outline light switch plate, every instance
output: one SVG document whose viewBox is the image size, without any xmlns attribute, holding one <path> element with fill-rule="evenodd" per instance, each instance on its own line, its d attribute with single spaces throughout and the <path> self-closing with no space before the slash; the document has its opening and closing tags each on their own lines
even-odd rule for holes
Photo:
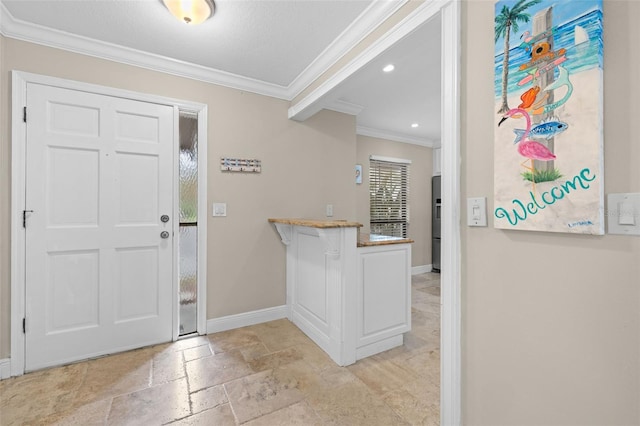
<svg viewBox="0 0 640 426">
<path fill-rule="evenodd" d="M 609 234 L 626 235 L 640 235 L 640 193 L 621 193 L 617 194 L 608 194 L 607 201 L 607 221 Z"/>
<path fill-rule="evenodd" d="M 628 200 L 618 202 L 618 225 L 635 225 L 635 215 L 634 206 L 632 202 Z"/>
<path fill-rule="evenodd" d="M 329 217 L 333 217 L 333 205 L 331 204 L 327 204 L 326 207 L 326 216 Z"/>
<path fill-rule="evenodd" d="M 213 216 L 216 217 L 226 217 L 226 203 L 213 203 Z"/>
<path fill-rule="evenodd" d="M 487 218 L 486 197 L 479 197 L 475 198 L 467 198 L 467 220 L 468 226 L 483 227 L 487 227 Z"/>
</svg>

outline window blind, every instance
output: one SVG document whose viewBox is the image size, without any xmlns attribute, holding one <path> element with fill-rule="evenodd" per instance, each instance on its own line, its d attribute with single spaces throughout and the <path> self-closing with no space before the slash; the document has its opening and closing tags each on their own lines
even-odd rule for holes
<svg viewBox="0 0 640 426">
<path fill-rule="evenodd" d="M 406 160 L 371 156 L 369 166 L 370 212 L 370 223 L 371 233 L 407 238 L 408 218 L 409 174 L 409 167 L 410 161 Z"/>
</svg>

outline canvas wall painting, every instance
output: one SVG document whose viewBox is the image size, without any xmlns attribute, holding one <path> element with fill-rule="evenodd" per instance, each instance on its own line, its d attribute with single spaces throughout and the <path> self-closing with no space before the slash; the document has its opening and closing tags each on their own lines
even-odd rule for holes
<svg viewBox="0 0 640 426">
<path fill-rule="evenodd" d="M 603 69 L 602 0 L 500 0 L 495 3 L 495 64 L 494 215 L 494 227 L 506 229 L 593 234 L 604 234 L 603 111 Z"/>
</svg>

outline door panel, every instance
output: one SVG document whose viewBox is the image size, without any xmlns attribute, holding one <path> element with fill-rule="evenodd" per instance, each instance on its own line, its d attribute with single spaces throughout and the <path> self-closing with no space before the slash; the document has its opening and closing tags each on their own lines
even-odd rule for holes
<svg viewBox="0 0 640 426">
<path fill-rule="evenodd" d="M 171 340 L 172 336 L 173 276 L 172 222 L 162 223 L 159 216 L 173 212 L 173 107 L 159 105 L 30 83 L 27 87 L 27 138 L 26 209 L 32 210 L 26 230 L 26 371 Z M 169 231 L 169 239 L 160 238 L 161 231 Z"/>
<path fill-rule="evenodd" d="M 63 135 L 73 135 L 95 137 L 99 137 L 100 121 L 100 109 L 87 106 L 65 104 L 53 101 L 48 103 L 48 111 L 49 119 L 47 123 L 49 133 L 55 133 Z"/>
<path fill-rule="evenodd" d="M 116 201 L 119 207 L 118 225 L 138 224 L 153 224 L 157 222 L 158 202 L 159 195 L 158 180 L 159 166 L 157 156 L 118 152 L 117 157 L 117 176 L 119 189 Z"/>
<path fill-rule="evenodd" d="M 117 313 L 115 319 L 116 323 L 151 317 L 158 315 L 158 296 L 161 290 L 158 286 L 158 279 L 157 274 L 151 274 L 147 271 L 158 271 L 158 251 L 156 247 L 147 247 L 149 248 L 121 249 L 117 251 L 117 264 L 116 268 L 118 272 L 116 284 L 116 299 Z"/>
<path fill-rule="evenodd" d="M 134 141 L 149 143 L 159 143 L 160 141 L 158 117 L 131 113 L 129 112 L 119 111 L 116 113 L 117 121 L 117 128 L 118 132 L 117 137 L 119 140 Z"/>
<path fill-rule="evenodd" d="M 48 225 L 53 226 L 89 225 L 98 226 L 99 193 L 99 150 L 83 150 L 75 148 L 48 147 L 46 165 L 47 177 Z"/>
<path fill-rule="evenodd" d="M 45 311 L 49 316 L 46 320 L 46 333 L 51 334 L 70 331 L 79 328 L 94 327 L 99 324 L 98 314 L 99 310 L 99 253 L 96 249 L 86 251 L 64 252 L 53 253 L 49 255 L 47 276 L 49 277 Z"/>
</svg>

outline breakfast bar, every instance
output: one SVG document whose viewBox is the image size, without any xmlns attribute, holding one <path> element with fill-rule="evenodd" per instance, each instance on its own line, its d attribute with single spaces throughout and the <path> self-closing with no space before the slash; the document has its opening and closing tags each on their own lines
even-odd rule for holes
<svg viewBox="0 0 640 426">
<path fill-rule="evenodd" d="M 362 226 L 359 222 L 298 219 L 268 219 L 273 223 L 286 247 L 286 301 L 288 318 L 327 353 L 339 365 L 344 366 L 352 364 L 358 360 L 403 344 L 403 334 L 411 329 L 411 239 L 363 234 L 359 230 Z"/>
</svg>

